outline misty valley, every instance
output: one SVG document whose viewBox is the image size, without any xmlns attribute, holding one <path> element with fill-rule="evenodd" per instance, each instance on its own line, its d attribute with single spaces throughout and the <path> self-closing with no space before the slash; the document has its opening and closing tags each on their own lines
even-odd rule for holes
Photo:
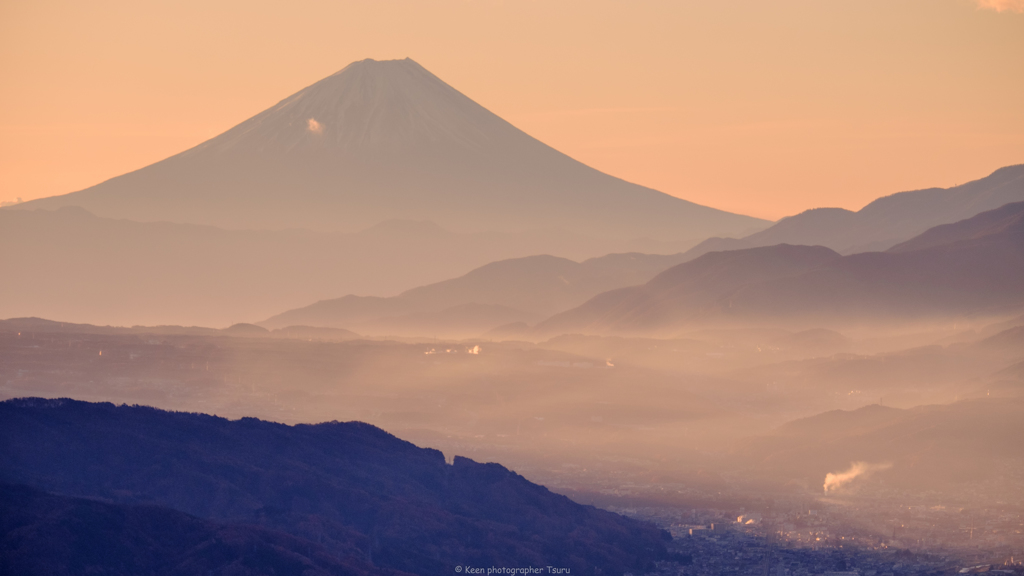
<svg viewBox="0 0 1024 576">
<path fill-rule="evenodd" d="M 4 206 L 0 216 L 0 574 L 484 574 L 870 576 L 1024 572 L 1024 165 L 1007 166 L 965 184 L 884 195 L 858 211 L 816 208 L 773 222 L 703 206 L 599 172 L 535 140 L 410 60 L 356 62 L 204 143 L 160 162 L 76 192 Z"/>
</svg>

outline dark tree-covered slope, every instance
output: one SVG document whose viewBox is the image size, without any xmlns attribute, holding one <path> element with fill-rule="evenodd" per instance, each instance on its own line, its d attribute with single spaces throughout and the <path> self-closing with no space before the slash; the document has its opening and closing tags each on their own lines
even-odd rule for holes
<svg viewBox="0 0 1024 576">
<path fill-rule="evenodd" d="M 276 531 L 254 526 L 223 524 L 201 519 L 164 507 L 145 505 L 125 505 L 49 494 L 26 486 L 0 484 L 0 574 L 39 576 L 83 574 L 114 576 L 147 574 L 157 576 L 213 575 L 240 576 L 299 574 L 306 576 L 348 576 L 401 574 L 391 570 L 376 568 L 353 554 L 341 559 L 320 545 Z"/>
<path fill-rule="evenodd" d="M 68 495 L 105 498 L 118 503 L 161 505 L 207 519 L 255 524 L 311 540 L 340 555 L 356 553 L 375 565 L 422 574 L 450 574 L 455 565 L 562 566 L 577 574 L 612 574 L 641 570 L 665 554 L 666 533 L 624 517 L 579 504 L 531 482 L 497 464 L 480 464 L 458 456 L 448 465 L 439 451 L 417 447 L 370 425 L 356 422 L 289 426 L 250 418 L 234 421 L 202 414 L 173 413 L 150 408 L 87 403 L 70 400 L 17 399 L 0 403 L 0 481 L 25 484 Z"/>
</svg>

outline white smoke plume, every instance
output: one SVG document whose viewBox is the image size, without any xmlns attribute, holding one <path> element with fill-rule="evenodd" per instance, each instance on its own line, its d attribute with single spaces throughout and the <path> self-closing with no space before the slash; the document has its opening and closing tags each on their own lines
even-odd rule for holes
<svg viewBox="0 0 1024 576">
<path fill-rule="evenodd" d="M 323 131 L 323 125 L 313 118 L 309 118 L 307 123 L 309 131 L 320 135 Z"/>
<path fill-rule="evenodd" d="M 1024 0 L 975 0 L 979 8 L 991 10 L 998 12 L 1009 12 L 1024 13 Z"/>
<path fill-rule="evenodd" d="M 853 462 L 848 470 L 836 473 L 828 473 L 825 478 L 824 485 L 824 492 L 828 492 L 837 490 L 846 484 L 861 476 L 865 476 L 875 472 L 884 470 L 891 468 L 892 464 L 872 464 L 864 462 Z"/>
</svg>

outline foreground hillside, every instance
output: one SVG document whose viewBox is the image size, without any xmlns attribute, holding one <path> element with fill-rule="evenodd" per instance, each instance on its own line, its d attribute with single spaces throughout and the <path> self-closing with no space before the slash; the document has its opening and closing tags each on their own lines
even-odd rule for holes
<svg viewBox="0 0 1024 576">
<path fill-rule="evenodd" d="M 665 533 L 623 517 L 573 502 L 525 479 L 497 464 L 480 464 L 459 456 L 449 465 L 439 451 L 418 448 L 367 424 L 355 422 L 289 426 L 248 418 L 236 421 L 200 414 L 174 413 L 148 408 L 58 400 L 23 399 L 0 402 L 0 480 L 75 496 L 99 498 L 123 504 L 154 504 L 215 521 L 256 525 L 315 542 L 334 555 L 351 556 L 377 566 L 423 574 L 450 574 L 455 565 L 560 566 L 581 574 L 613 574 L 641 570 L 665 555 Z"/>
<path fill-rule="evenodd" d="M 375 567 L 355 554 L 340 558 L 321 545 L 277 531 L 253 526 L 216 523 L 160 506 L 114 504 L 95 500 L 54 495 L 25 486 L 0 484 L 0 573 L 24 576 L 47 576 L 57 574 L 101 574 L 113 576 L 147 574 L 162 576 L 204 574 L 243 576 L 290 574 L 321 576 L 397 575 L 402 573 Z"/>
</svg>

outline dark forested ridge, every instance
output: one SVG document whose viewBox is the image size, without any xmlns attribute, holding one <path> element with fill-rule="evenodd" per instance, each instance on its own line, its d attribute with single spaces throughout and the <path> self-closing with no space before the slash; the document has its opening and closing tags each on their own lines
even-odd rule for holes
<svg viewBox="0 0 1024 576">
<path fill-rule="evenodd" d="M 318 544 L 277 531 L 249 525 L 215 523 L 160 506 L 114 504 L 94 500 L 54 495 L 25 486 L 2 484 L 0 488 L 0 574 L 27 576 L 65 574 L 100 574 L 113 576 L 147 574 L 169 576 L 203 574 L 246 576 L 285 574 L 319 576 L 402 575 L 396 571 L 374 567 L 355 554 L 339 557 Z"/>
<path fill-rule="evenodd" d="M 356 422 L 289 426 L 249 418 L 233 421 L 209 415 L 167 412 L 147 407 L 87 403 L 71 400 L 17 399 L 0 403 L 0 480 L 73 496 L 99 498 L 125 505 L 158 505 L 220 523 L 251 525 L 310 541 L 337 558 L 354 558 L 374 566 L 423 574 L 451 574 L 456 565 L 499 566 L 552 566 L 570 568 L 573 574 L 614 574 L 646 569 L 653 560 L 665 557 L 666 532 L 590 506 L 579 505 L 496 464 L 480 464 L 459 456 L 449 465 L 439 451 L 417 447 L 372 426 Z M 195 530 L 217 531 L 203 524 Z"/>
</svg>

